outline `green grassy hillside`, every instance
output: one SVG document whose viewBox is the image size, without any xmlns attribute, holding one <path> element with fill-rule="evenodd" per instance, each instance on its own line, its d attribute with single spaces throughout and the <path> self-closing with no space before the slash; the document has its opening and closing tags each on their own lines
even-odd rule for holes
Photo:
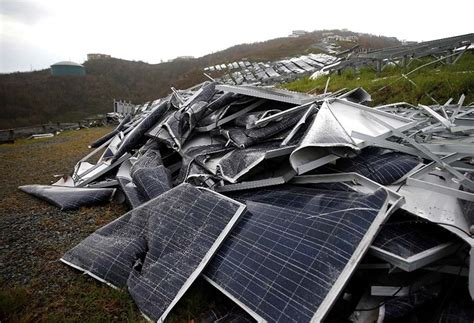
<svg viewBox="0 0 474 323">
<path fill-rule="evenodd" d="M 406 74 L 418 67 L 429 62 L 431 59 L 424 59 L 411 63 L 407 70 L 392 66 L 387 66 L 382 72 L 380 76 L 376 75 L 375 70 L 369 67 L 363 68 L 357 73 L 347 68 L 341 75 L 334 74 L 313 80 L 304 78 L 282 86 L 288 89 L 302 92 L 323 93 L 328 78 L 330 77 L 328 91 L 336 91 L 342 88 L 353 88 L 361 86 L 372 95 L 373 105 L 385 104 L 404 101 L 414 104 L 435 104 L 429 97 L 430 96 L 440 103 L 444 103 L 450 98 L 457 100 L 462 94 L 466 95 L 465 105 L 474 101 L 474 52 L 466 52 L 456 64 L 449 65 L 441 62 L 421 68 L 407 77 L 417 85 L 415 86 L 401 74 Z"/>
</svg>

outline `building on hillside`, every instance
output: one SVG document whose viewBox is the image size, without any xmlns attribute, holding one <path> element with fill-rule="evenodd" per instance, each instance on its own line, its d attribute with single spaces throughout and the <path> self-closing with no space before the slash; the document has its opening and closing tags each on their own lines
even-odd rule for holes
<svg viewBox="0 0 474 323">
<path fill-rule="evenodd" d="M 87 59 L 89 60 L 106 59 L 111 58 L 111 55 L 98 53 L 89 53 L 91 54 L 87 54 Z"/>
<path fill-rule="evenodd" d="M 62 61 L 51 65 L 50 69 L 51 71 L 51 75 L 57 76 L 70 75 L 75 75 L 82 76 L 86 74 L 84 66 L 80 64 L 74 62 L 68 61 Z"/>
<path fill-rule="evenodd" d="M 294 30 L 293 29 L 292 34 L 289 35 L 289 37 L 298 37 L 308 34 L 308 32 L 304 30 Z"/>
</svg>

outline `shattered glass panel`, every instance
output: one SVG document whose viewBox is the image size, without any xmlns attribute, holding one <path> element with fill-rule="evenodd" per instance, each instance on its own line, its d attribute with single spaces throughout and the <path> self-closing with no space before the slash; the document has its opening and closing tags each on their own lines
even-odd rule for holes
<svg viewBox="0 0 474 323">
<path fill-rule="evenodd" d="M 89 274 L 98 279 L 118 287 L 128 286 L 128 290 L 142 312 L 148 317 L 154 320 L 163 319 L 199 274 L 244 210 L 244 205 L 211 191 L 196 188 L 188 184 L 183 184 L 133 210 L 98 230 L 64 255 L 62 261 Z"/>
<path fill-rule="evenodd" d="M 242 198 L 247 199 L 247 211 L 213 259 L 204 274 L 218 287 L 245 305 L 247 309 L 255 313 L 261 318 L 273 322 L 293 322 L 310 321 L 331 291 L 333 296 L 341 291 L 332 288 L 348 264 L 382 208 L 387 198 L 386 191 L 380 190 L 368 195 L 345 191 L 323 190 L 304 187 L 287 186 L 283 188 L 279 186 L 273 190 L 253 191 L 257 194 L 244 194 Z"/>
<path fill-rule="evenodd" d="M 453 242 L 455 237 L 448 231 L 441 227 L 427 221 L 422 221 L 402 210 L 398 210 L 382 228 L 372 245 L 382 250 L 406 259 L 441 245 Z"/>
</svg>

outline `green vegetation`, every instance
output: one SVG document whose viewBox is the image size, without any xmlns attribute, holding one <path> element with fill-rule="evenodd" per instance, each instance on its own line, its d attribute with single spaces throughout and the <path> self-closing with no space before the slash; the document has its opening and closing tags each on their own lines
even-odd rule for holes
<svg viewBox="0 0 474 323">
<path fill-rule="evenodd" d="M 0 244 L 3 248 L 0 253 L 0 259 L 2 274 L 0 278 L 0 322 L 109 322 L 113 321 L 146 322 L 132 299 L 126 290 L 116 290 L 58 261 L 64 253 L 99 228 L 109 223 L 127 211 L 126 206 L 113 203 L 91 207 L 86 207 L 72 211 L 61 211 L 45 202 L 28 195 L 18 190 L 17 186 L 29 184 L 49 184 L 54 179 L 51 174 L 68 174 L 72 169 L 74 164 L 88 152 L 87 144 L 110 131 L 110 127 L 66 131 L 55 137 L 35 140 L 21 139 L 12 144 L 0 144 L 0 197 L 2 204 L 0 211 Z M 170 313 L 168 322 L 187 322 L 194 319 L 198 321 L 202 313 L 226 298 L 202 279 L 198 279 Z"/>
<path fill-rule="evenodd" d="M 283 87 L 292 90 L 302 92 L 323 93 L 328 78 L 330 77 L 328 91 L 336 91 L 343 88 L 351 88 L 362 87 L 372 95 L 373 105 L 385 104 L 404 101 L 414 104 L 435 104 L 429 97 L 430 96 L 440 103 L 445 103 L 450 97 L 457 101 L 462 94 L 466 95 L 465 105 L 474 101 L 474 53 L 466 52 L 456 64 L 450 65 L 440 62 L 421 68 L 408 76 L 410 80 L 414 82 L 416 86 L 402 76 L 402 72 L 406 74 L 418 67 L 434 60 L 422 59 L 411 63 L 405 72 L 401 67 L 387 66 L 378 77 L 372 67 L 366 67 L 355 73 L 353 69 L 347 69 L 340 75 L 333 74 L 328 76 L 321 77 L 315 80 L 304 78 L 291 83 L 284 84 Z"/>
<path fill-rule="evenodd" d="M 48 70 L 24 73 L 0 74 L 0 129 L 34 125 L 52 122 L 75 122 L 94 114 L 111 112 L 113 99 L 123 99 L 138 105 L 168 94 L 172 86 L 179 89 L 185 89 L 208 79 L 203 74 L 203 68 L 208 66 L 242 60 L 243 58 L 253 61 L 268 61 L 310 52 L 317 52 L 313 45 L 321 40 L 323 31 L 317 31 L 295 38 L 284 37 L 251 44 L 242 44 L 192 60 L 181 60 L 157 64 L 150 64 L 113 58 L 87 61 L 84 64 L 87 75 L 82 77 L 68 76 L 52 76 Z M 359 41 L 362 47 L 375 48 L 398 45 L 399 41 L 393 38 L 364 35 L 359 35 Z M 353 32 L 330 30 L 344 36 L 357 35 Z M 217 72 L 214 77 L 220 76 Z"/>
</svg>

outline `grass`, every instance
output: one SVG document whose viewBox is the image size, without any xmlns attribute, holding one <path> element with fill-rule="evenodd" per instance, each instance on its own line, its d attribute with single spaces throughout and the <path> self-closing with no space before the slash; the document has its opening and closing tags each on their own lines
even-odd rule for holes
<svg viewBox="0 0 474 323">
<path fill-rule="evenodd" d="M 68 131 L 52 138 L 33 140 L 19 140 L 13 144 L 0 144 L 0 197 L 2 201 L 0 212 L 0 302 L 0 322 L 91 322 L 107 322 L 112 321 L 145 322 L 133 300 L 126 291 L 113 289 L 59 262 L 59 258 L 68 250 L 97 229 L 128 211 L 124 205 L 110 204 L 93 207 L 85 207 L 75 211 L 60 211 L 51 205 L 18 191 L 17 186 L 34 183 L 48 184 L 55 179 L 52 174 L 69 174 L 76 162 L 88 152 L 87 144 L 111 130 L 111 128 L 92 128 L 78 131 Z M 202 280 L 197 280 L 169 315 L 168 322 L 186 322 L 197 319 L 204 312 L 213 307 L 216 301 L 223 298 L 216 290 Z"/>
<path fill-rule="evenodd" d="M 307 77 L 281 86 L 293 91 L 317 93 L 323 93 L 328 78 L 330 77 L 328 90 L 334 92 L 340 89 L 362 87 L 372 95 L 373 105 L 385 104 L 405 101 L 414 104 L 435 104 L 429 97 L 430 95 L 441 104 L 452 98 L 457 101 L 462 94 L 466 95 L 465 105 L 474 101 L 474 53 L 466 52 L 456 64 L 448 65 L 441 62 L 425 67 L 408 76 L 416 85 L 402 77 L 402 73 L 408 73 L 412 70 L 430 61 L 430 59 L 424 59 L 413 61 L 405 71 L 401 68 L 396 66 L 387 66 L 378 77 L 375 70 L 369 67 L 362 68 L 356 73 L 351 69 L 347 69 L 340 75 L 333 74 L 321 77 L 315 80 L 311 80 Z"/>
</svg>

